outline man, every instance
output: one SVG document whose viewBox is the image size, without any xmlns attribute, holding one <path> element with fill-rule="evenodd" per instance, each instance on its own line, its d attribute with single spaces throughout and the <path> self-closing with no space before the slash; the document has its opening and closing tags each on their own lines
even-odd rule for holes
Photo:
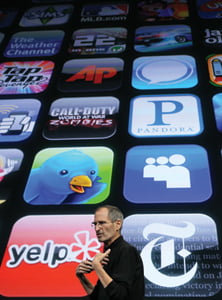
<svg viewBox="0 0 222 300">
<path fill-rule="evenodd" d="M 98 252 L 92 261 L 84 260 L 78 266 L 76 270 L 76 274 L 91 300 L 144 300 L 144 281 L 143 264 L 139 254 L 135 248 L 124 240 L 121 234 L 121 230 L 123 222 L 123 214 L 116 206 L 106 205 L 96 209 L 94 217 L 94 222 L 92 223 L 95 229 L 98 240 L 104 243 L 104 253 Z M 94 286 L 87 278 L 85 275 L 93 270 L 97 273 L 98 279 L 97 284 Z"/>
</svg>

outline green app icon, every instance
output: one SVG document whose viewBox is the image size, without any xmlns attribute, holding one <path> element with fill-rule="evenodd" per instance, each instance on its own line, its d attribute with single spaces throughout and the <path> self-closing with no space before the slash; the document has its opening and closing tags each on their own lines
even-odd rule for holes
<svg viewBox="0 0 222 300">
<path fill-rule="evenodd" d="M 106 147 L 80 147 L 72 148 L 47 148 L 38 152 L 34 160 L 24 192 L 24 200 L 28 203 L 34 205 L 38 205 L 89 204 L 94 204 L 102 202 L 108 197 L 110 190 L 113 160 L 113 151 Z"/>
</svg>

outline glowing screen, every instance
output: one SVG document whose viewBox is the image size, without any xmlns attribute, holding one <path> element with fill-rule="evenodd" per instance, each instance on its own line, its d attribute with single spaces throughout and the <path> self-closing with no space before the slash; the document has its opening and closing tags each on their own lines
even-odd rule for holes
<svg viewBox="0 0 222 300">
<path fill-rule="evenodd" d="M 144 266 L 145 290 L 144 300 L 157 298 L 176 299 L 210 298 L 222 300 L 222 244 L 221 235 L 222 221 L 221 203 L 222 187 L 221 182 L 222 136 L 222 6 L 219 0 L 109 0 L 105 1 L 93 0 L 28 0 L 24 1 L 2 0 L 0 6 L 0 242 L 0 300 L 6 297 L 20 300 L 51 297 L 61 299 L 68 297 L 77 300 L 86 300 L 87 295 L 75 274 L 75 268 L 82 259 L 92 259 L 97 251 L 103 251 L 103 243 L 99 243 L 91 224 L 96 207 L 106 204 L 116 205 L 123 211 L 125 218 L 122 234 L 127 241 L 136 247 L 142 258 Z M 94 271 L 86 275 L 96 284 L 97 278 Z"/>
</svg>

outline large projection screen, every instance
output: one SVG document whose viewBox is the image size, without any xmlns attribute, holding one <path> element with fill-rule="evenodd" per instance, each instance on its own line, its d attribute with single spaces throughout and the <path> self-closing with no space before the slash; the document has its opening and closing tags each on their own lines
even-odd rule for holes
<svg viewBox="0 0 222 300">
<path fill-rule="evenodd" d="M 27 299 L 70 298 L 78 300 L 88 299 L 86 294 L 75 274 L 75 268 L 82 259 L 92 259 L 98 251 L 103 251 L 103 245 L 99 243 L 91 225 L 95 208 L 101 205 L 108 204 L 119 206 L 125 217 L 122 235 L 130 243 L 136 247 L 142 258 L 144 266 L 145 290 L 144 299 L 206 299 L 221 300 L 222 294 L 221 236 L 222 216 L 221 204 L 222 186 L 221 152 L 222 118 L 222 3 L 215 0 L 126 0 L 112 1 L 71 0 L 63 1 L 49 0 L 11 1 L 0 2 L 0 245 L 0 299 Z M 94 284 L 98 280 L 94 271 L 87 275 Z"/>
</svg>

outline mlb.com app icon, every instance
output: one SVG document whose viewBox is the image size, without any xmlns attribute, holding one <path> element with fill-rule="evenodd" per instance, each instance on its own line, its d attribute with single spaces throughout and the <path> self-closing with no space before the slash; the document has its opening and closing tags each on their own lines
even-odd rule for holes
<svg viewBox="0 0 222 300">
<path fill-rule="evenodd" d="M 123 68 L 124 64 L 123 60 L 119 58 L 102 58 L 98 59 L 73 59 L 68 61 L 63 65 L 62 72 L 59 79 L 58 86 L 61 91 L 69 92 L 73 92 L 104 91 L 109 91 L 118 89 L 121 85 Z"/>
<path fill-rule="evenodd" d="M 125 165 L 124 184 L 124 195 L 127 200 L 134 203 L 189 203 L 202 202 L 208 200 L 212 193 L 211 181 L 207 153 L 205 149 L 198 145 L 192 145 L 186 144 L 182 145 L 147 146 L 136 146 L 130 149 L 127 153 Z"/>
<path fill-rule="evenodd" d="M 102 246 L 97 240 L 94 229 L 90 225 L 93 220 L 93 215 L 36 215 L 34 216 L 27 216 L 18 220 L 13 226 L 5 252 L 1 267 L 2 283 L 0 290 L 1 295 L 8 297 L 82 297 L 87 295 L 75 274 L 75 269 L 81 260 L 92 259 L 98 251 L 102 251 Z M 90 280 L 95 284 L 96 278 L 95 272 L 88 274 Z"/>
</svg>

